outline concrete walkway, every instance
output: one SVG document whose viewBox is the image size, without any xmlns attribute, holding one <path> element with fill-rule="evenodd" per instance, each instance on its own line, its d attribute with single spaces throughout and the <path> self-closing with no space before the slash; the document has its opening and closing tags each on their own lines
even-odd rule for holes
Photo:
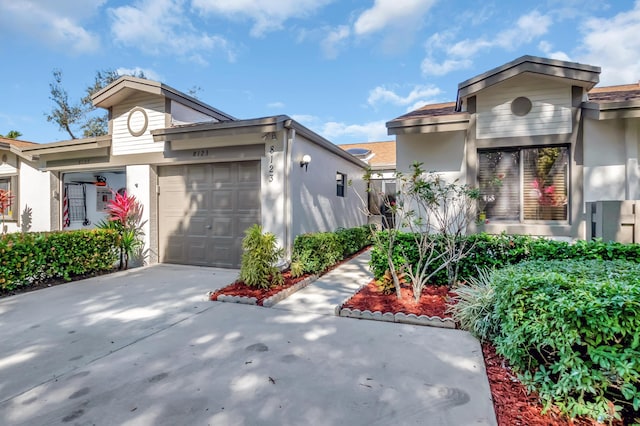
<svg viewBox="0 0 640 426">
<path fill-rule="evenodd" d="M 305 312 L 206 301 L 205 293 L 230 283 L 237 275 L 237 271 L 167 265 L 156 266 L 85 280 L 0 300 L 0 425 L 286 425 L 310 424 L 315 426 L 352 425 L 496 425 L 482 354 L 478 342 L 466 332 L 371 321 L 363 321 Z M 352 263 L 336 274 L 359 269 Z"/>
<path fill-rule="evenodd" d="M 312 313 L 324 315 L 335 315 L 335 307 L 350 297 L 362 286 L 367 284 L 374 278 L 369 268 L 370 250 L 345 263 L 332 271 L 321 277 L 315 282 L 272 307 L 278 309 Z"/>
</svg>

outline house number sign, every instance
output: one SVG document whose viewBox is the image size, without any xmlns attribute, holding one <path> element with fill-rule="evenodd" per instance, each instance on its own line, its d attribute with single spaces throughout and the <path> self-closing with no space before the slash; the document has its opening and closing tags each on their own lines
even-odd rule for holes
<svg viewBox="0 0 640 426">
<path fill-rule="evenodd" d="M 274 159 L 275 147 L 274 145 L 270 145 L 269 149 L 268 162 L 268 181 L 273 183 L 274 179 Z"/>
<path fill-rule="evenodd" d="M 193 157 L 205 157 L 209 155 L 209 153 L 208 149 L 200 149 L 202 150 L 197 150 L 193 151 Z"/>
</svg>

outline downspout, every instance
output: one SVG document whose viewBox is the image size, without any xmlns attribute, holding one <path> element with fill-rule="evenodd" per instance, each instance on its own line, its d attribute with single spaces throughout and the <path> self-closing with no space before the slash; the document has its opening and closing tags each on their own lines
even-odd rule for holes
<svg viewBox="0 0 640 426">
<path fill-rule="evenodd" d="M 290 179 L 292 163 L 292 152 L 294 140 L 295 140 L 296 132 L 292 125 L 292 120 L 286 120 L 284 123 L 284 128 L 288 130 L 284 134 L 285 175 L 284 196 L 285 201 L 284 210 L 284 221 L 285 225 L 284 230 L 285 256 L 288 261 L 291 261 L 292 251 L 292 246 L 293 242 L 291 240 L 292 229 L 291 198 L 291 186 Z"/>
</svg>

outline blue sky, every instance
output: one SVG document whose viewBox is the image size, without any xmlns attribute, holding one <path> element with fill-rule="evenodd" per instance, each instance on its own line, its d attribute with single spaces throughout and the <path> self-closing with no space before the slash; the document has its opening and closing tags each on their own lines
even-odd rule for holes
<svg viewBox="0 0 640 426">
<path fill-rule="evenodd" d="M 457 83 L 525 54 L 576 61 L 602 67 L 601 85 L 632 83 L 640 79 L 640 1 L 618 0 L 587 2 L 580 0 L 543 0 L 538 2 L 438 0 L 21 0 L 0 0 L 0 55 L 3 59 L 0 83 L 0 134 L 16 129 L 24 134 L 20 139 L 45 143 L 69 138 L 44 116 L 53 106 L 48 94 L 53 70 L 60 68 L 70 99 L 79 99 L 99 69 L 118 69 L 125 73 L 142 69 L 147 76 L 185 92 L 197 87 L 199 99 L 240 119 L 287 114 L 335 143 L 389 140 L 383 123 L 425 104 L 456 100 Z"/>
</svg>

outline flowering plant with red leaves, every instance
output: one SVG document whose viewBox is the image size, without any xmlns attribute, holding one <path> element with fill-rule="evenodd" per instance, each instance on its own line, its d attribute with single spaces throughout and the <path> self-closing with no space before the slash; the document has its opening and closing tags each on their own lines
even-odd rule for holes
<svg viewBox="0 0 640 426">
<path fill-rule="evenodd" d="M 129 195 L 125 192 L 121 194 L 113 192 L 114 198 L 107 205 L 106 211 L 108 215 L 108 221 L 103 221 L 98 227 L 117 231 L 120 236 L 120 269 L 127 269 L 130 256 L 136 253 L 142 248 L 143 244 L 142 238 L 144 234 L 142 229 L 146 221 L 142 222 L 143 206 L 133 195 Z"/>
<path fill-rule="evenodd" d="M 12 206 L 13 200 L 15 196 L 8 190 L 0 189 L 0 212 L 2 216 L 2 231 L 4 234 L 5 230 L 4 224 L 5 218 L 5 212 Z"/>
<path fill-rule="evenodd" d="M 114 192 L 114 199 L 109 201 L 107 208 L 107 212 L 109 215 L 109 220 L 119 222 L 126 228 L 135 227 L 139 222 L 143 212 L 143 205 L 132 195 L 128 195 L 125 190 L 123 194 Z"/>
</svg>

